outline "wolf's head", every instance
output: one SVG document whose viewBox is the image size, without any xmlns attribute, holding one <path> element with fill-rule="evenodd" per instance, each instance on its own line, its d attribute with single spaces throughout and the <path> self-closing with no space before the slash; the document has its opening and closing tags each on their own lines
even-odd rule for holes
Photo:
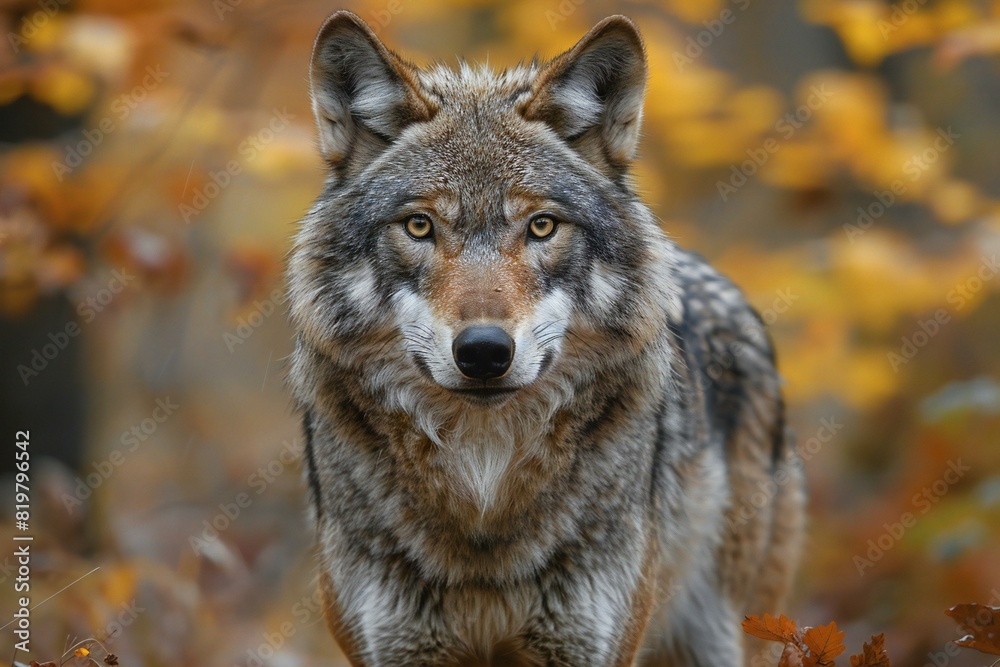
<svg viewBox="0 0 1000 667">
<path fill-rule="evenodd" d="M 535 63 L 498 73 L 475 67 L 420 69 L 389 50 L 359 17 L 340 11 L 324 22 L 314 45 L 310 76 L 321 151 L 330 171 L 326 189 L 302 224 L 290 266 L 291 312 L 300 334 L 300 356 L 350 370 L 381 402 L 410 412 L 444 406 L 499 409 L 524 396 L 546 394 L 549 406 L 563 401 L 575 384 L 601 377 L 598 370 L 622 355 L 637 354 L 656 337 L 675 301 L 669 280 L 667 243 L 652 217 L 630 189 L 627 171 L 637 149 L 647 71 L 642 39 L 629 19 L 615 16 L 599 23 L 571 50 L 546 64 Z"/>
</svg>

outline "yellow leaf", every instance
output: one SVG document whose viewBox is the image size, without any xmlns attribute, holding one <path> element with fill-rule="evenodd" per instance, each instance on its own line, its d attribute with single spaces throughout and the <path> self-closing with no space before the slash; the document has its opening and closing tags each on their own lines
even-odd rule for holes
<svg viewBox="0 0 1000 667">
<path fill-rule="evenodd" d="M 104 596 L 108 603 L 115 606 L 125 604 L 134 598 L 137 584 L 137 575 L 134 568 L 126 565 L 109 570 L 102 580 L 102 588 Z"/>
<path fill-rule="evenodd" d="M 930 195 L 930 203 L 938 219 L 947 224 L 956 224 L 967 220 L 976 215 L 979 211 L 981 205 L 979 193 L 972 185 L 964 181 L 952 179 L 938 183 L 932 189 Z"/>
<path fill-rule="evenodd" d="M 62 12 L 51 14 L 44 10 L 40 10 L 29 14 L 31 30 L 22 28 L 22 36 L 28 39 L 27 49 L 35 52 L 44 53 L 57 50 L 61 45 L 66 21 Z"/>
<path fill-rule="evenodd" d="M 760 175 L 762 181 L 781 187 L 807 189 L 821 186 L 828 181 L 833 165 L 827 146 L 819 141 L 804 140 L 780 142 L 779 148 L 762 167 Z"/>
<path fill-rule="evenodd" d="M 92 100 L 95 93 L 94 85 L 89 78 L 71 69 L 60 67 L 52 67 L 45 70 L 32 84 L 32 92 L 35 98 L 53 107 L 60 113 L 64 115 L 74 115 L 83 111 Z"/>
<path fill-rule="evenodd" d="M 867 66 L 878 65 L 887 53 L 887 42 L 878 24 L 883 15 L 884 5 L 880 2 L 869 1 L 871 0 L 837 4 L 831 22 L 841 38 L 848 53 L 856 63 Z"/>
<path fill-rule="evenodd" d="M 779 92 L 772 88 L 765 86 L 751 86 L 735 91 L 729 101 L 729 112 L 735 121 L 749 134 L 765 133 L 773 130 L 782 112 L 783 101 Z"/>
</svg>

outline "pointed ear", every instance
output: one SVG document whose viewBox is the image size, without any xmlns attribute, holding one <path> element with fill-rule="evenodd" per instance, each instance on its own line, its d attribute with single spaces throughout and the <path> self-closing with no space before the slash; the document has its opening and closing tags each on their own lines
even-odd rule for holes
<svg viewBox="0 0 1000 667">
<path fill-rule="evenodd" d="M 353 157 L 371 156 L 395 140 L 407 125 L 432 118 L 437 108 L 419 84 L 417 68 L 386 48 L 367 24 L 352 12 L 338 11 L 327 18 L 316 37 L 311 58 L 310 77 L 312 104 L 318 127 L 322 156 L 334 167 L 341 167 Z"/>
<path fill-rule="evenodd" d="M 525 119 L 545 121 L 561 136 L 596 166 L 615 175 L 624 172 L 635 155 L 639 136 L 647 75 L 646 57 L 642 39 L 634 23 L 624 16 L 612 16 L 599 23 L 570 50 L 553 60 L 539 75 L 534 85 L 533 95 L 522 109 Z"/>
</svg>

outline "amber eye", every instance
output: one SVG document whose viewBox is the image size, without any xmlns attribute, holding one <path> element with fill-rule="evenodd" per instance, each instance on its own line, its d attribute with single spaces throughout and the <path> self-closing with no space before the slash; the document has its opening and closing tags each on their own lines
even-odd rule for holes
<svg viewBox="0 0 1000 667">
<path fill-rule="evenodd" d="M 539 216 L 531 220 L 529 227 L 529 232 L 531 237 L 537 239 L 543 239 L 552 235 L 556 228 L 556 223 L 553 218 L 546 216 Z"/>
<path fill-rule="evenodd" d="M 419 240 L 425 239 L 431 236 L 433 229 L 430 219 L 422 215 L 415 215 L 406 219 L 404 226 L 407 233 L 413 238 Z"/>
</svg>

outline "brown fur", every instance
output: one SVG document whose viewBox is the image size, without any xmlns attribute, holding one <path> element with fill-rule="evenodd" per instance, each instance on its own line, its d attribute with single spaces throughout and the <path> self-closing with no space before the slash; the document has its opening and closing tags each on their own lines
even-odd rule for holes
<svg viewBox="0 0 1000 667">
<path fill-rule="evenodd" d="M 779 611 L 790 585 L 803 524 L 803 492 L 798 460 L 786 437 L 780 385 L 765 328 L 737 289 L 699 258 L 674 246 L 630 188 L 628 169 L 638 147 L 646 69 L 642 40 L 631 20 L 614 16 L 600 23 L 571 50 L 548 64 L 534 63 L 500 72 L 471 68 L 421 70 L 387 49 L 359 18 L 339 11 L 322 26 L 315 45 L 310 78 L 322 153 L 330 168 L 327 186 L 301 225 L 289 265 L 291 317 L 298 333 L 290 378 L 304 415 L 309 483 L 321 550 L 321 583 L 330 631 L 357 667 L 503 665 L 508 667 L 669 665 L 684 667 L 750 664 L 752 654 L 738 627 L 743 614 Z M 510 364 L 501 375 L 477 379 L 460 370 L 456 348 L 460 333 L 472 327 L 494 327 L 510 340 Z M 536 239 L 528 232 L 537 215 L 557 221 L 552 235 Z M 415 214 L 431 224 L 432 233 L 417 239 L 405 230 Z"/>
</svg>

